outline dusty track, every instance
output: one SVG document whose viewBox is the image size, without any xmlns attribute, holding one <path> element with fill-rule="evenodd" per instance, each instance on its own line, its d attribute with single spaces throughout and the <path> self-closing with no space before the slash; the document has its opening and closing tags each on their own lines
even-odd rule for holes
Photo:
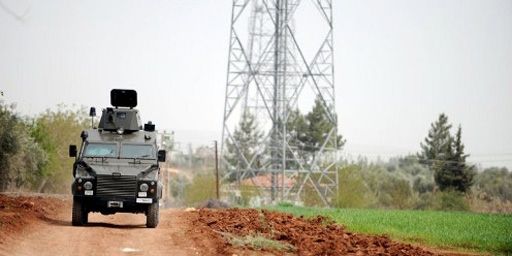
<svg viewBox="0 0 512 256">
<path fill-rule="evenodd" d="M 161 209 L 160 224 L 156 229 L 145 228 L 145 215 L 121 214 L 106 216 L 99 214 L 90 214 L 89 219 L 90 223 L 83 227 L 75 227 L 70 225 L 71 207 L 71 196 L 0 194 L 0 255 L 164 255 L 321 255 L 464 255 L 459 253 L 442 252 L 396 242 L 384 236 L 371 236 L 352 233 L 322 217 L 310 219 L 297 218 L 287 214 L 251 209 L 205 209 L 190 211 L 174 209 Z M 290 246 L 285 250 L 278 250 L 267 247 L 255 248 L 248 245 L 236 248 L 228 244 L 227 240 L 234 237 L 244 238 L 248 236 L 258 236 Z"/>
<path fill-rule="evenodd" d="M 212 233 L 200 228 L 194 227 L 192 223 L 198 214 L 192 214 L 179 210 L 161 210 L 161 217 L 159 226 L 155 229 L 145 229 L 145 215 L 121 214 L 106 216 L 99 214 L 91 214 L 89 218 L 90 225 L 82 227 L 74 227 L 70 225 L 70 208 L 71 202 L 69 197 L 47 200 L 40 197 L 22 198 L 21 204 L 8 205 L 4 199 L 4 207 L 0 211 L 4 225 L 0 227 L 0 241 L 0 255 L 213 255 L 226 254 L 222 251 L 223 241 Z M 40 214 L 23 214 L 24 210 Z M 20 207 L 13 212 L 9 212 L 9 208 Z M 25 222 L 22 226 L 14 222 Z M 22 215 L 25 220 L 21 219 Z"/>
</svg>

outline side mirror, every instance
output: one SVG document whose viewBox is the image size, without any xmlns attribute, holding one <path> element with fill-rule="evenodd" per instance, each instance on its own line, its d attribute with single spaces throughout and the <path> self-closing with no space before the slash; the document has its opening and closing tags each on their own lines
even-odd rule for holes
<svg viewBox="0 0 512 256">
<path fill-rule="evenodd" d="M 77 146 L 75 145 L 70 145 L 69 148 L 69 157 L 76 157 L 77 155 Z"/>
<path fill-rule="evenodd" d="M 165 162 L 166 160 L 166 150 L 159 150 L 158 153 L 158 162 Z"/>
<path fill-rule="evenodd" d="M 88 137 L 88 132 L 86 131 L 82 131 L 80 136 L 82 139 L 82 141 L 85 141 Z"/>
<path fill-rule="evenodd" d="M 96 111 L 95 107 L 91 107 L 90 109 L 89 116 L 91 117 L 95 117 L 96 115 Z"/>
</svg>

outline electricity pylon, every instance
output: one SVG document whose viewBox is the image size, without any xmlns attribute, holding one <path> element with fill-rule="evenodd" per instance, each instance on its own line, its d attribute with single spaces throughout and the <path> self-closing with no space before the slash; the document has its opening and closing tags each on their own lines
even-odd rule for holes
<svg viewBox="0 0 512 256">
<path fill-rule="evenodd" d="M 224 192 L 239 191 L 242 185 L 258 187 L 261 195 L 268 195 L 272 202 L 278 200 L 303 201 L 305 192 L 313 193 L 327 206 L 338 188 L 338 180 L 336 168 L 337 158 L 337 118 L 335 110 L 333 51 L 333 33 L 332 0 L 233 0 L 232 11 L 228 69 L 223 122 L 223 135 L 221 153 L 221 163 L 223 187 Z M 308 154 L 304 154 L 305 148 L 297 139 L 298 135 L 287 127 L 294 110 L 308 111 L 312 106 L 315 99 L 320 102 L 326 119 L 330 124 L 330 131 L 323 135 L 323 140 L 315 145 L 308 145 Z M 234 133 L 244 113 L 252 115 L 263 132 L 263 139 L 249 151 L 243 149 L 244 145 Z M 294 22 L 299 19 L 308 19 L 316 16 L 318 21 L 314 28 L 317 33 L 314 40 L 320 43 L 314 45 L 309 41 L 301 45 L 297 32 L 302 28 Z M 238 165 L 232 162 L 234 156 Z"/>
</svg>

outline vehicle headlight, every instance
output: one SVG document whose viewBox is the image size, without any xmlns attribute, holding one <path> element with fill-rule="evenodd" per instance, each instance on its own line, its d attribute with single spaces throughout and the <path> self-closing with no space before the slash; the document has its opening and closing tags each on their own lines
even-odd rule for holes
<svg viewBox="0 0 512 256">
<path fill-rule="evenodd" d="M 76 178 L 93 178 L 93 177 L 86 169 L 86 167 L 79 165 L 78 165 L 76 169 L 75 179 Z"/>
<path fill-rule="evenodd" d="M 149 186 L 147 185 L 149 184 L 143 183 L 142 183 L 139 188 L 140 190 L 140 191 L 144 192 L 148 191 Z"/>
<path fill-rule="evenodd" d="M 84 183 L 83 187 L 87 190 L 90 190 L 94 187 L 93 186 L 92 182 L 88 181 Z"/>
</svg>

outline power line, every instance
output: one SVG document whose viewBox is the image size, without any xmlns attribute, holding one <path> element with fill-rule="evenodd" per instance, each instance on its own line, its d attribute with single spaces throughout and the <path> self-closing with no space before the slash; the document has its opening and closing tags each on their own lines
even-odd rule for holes
<svg viewBox="0 0 512 256">
<path fill-rule="evenodd" d="M 17 13 L 12 10 L 1 1 L 0 2 L 0 8 L 3 10 L 12 17 L 18 21 L 23 23 L 24 21 L 25 23 L 25 18 L 30 10 L 30 7 L 27 8 L 22 15 L 17 14 Z"/>
</svg>

